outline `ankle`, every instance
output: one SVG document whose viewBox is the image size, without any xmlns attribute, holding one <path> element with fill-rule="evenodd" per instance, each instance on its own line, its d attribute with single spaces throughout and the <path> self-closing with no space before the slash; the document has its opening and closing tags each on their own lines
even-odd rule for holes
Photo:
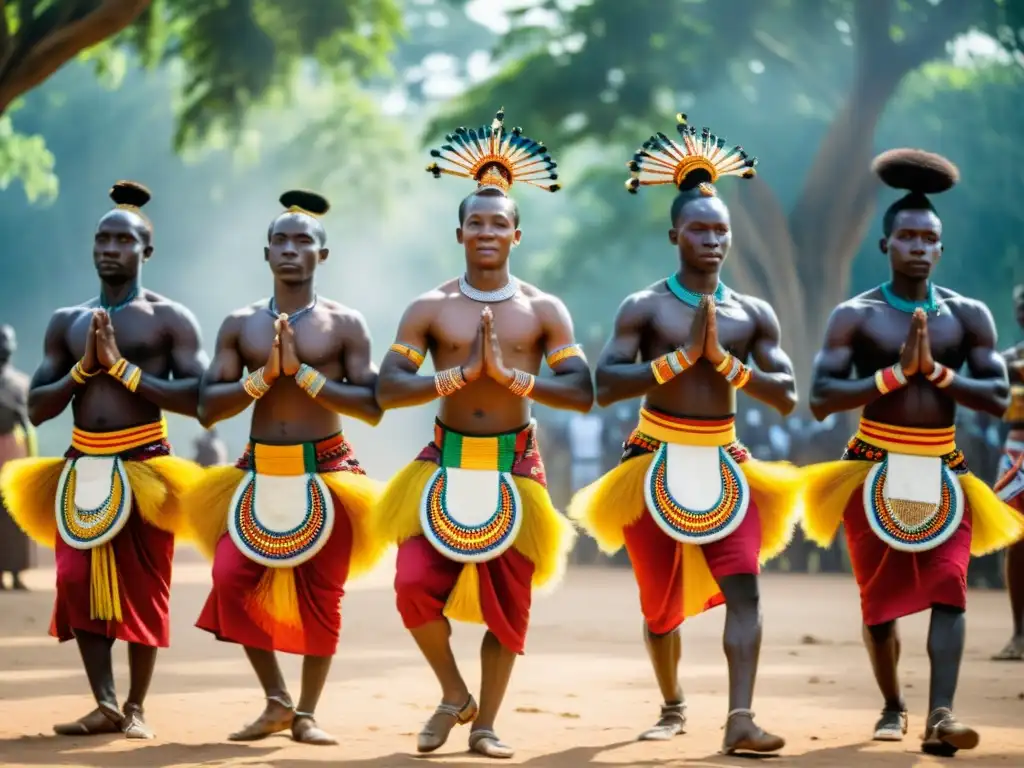
<svg viewBox="0 0 1024 768">
<path fill-rule="evenodd" d="M 443 689 L 442 694 L 442 701 L 447 704 L 461 708 L 467 704 L 471 695 L 467 687 L 464 686 L 460 688 L 450 689 Z"/>
<path fill-rule="evenodd" d="M 294 709 L 294 705 L 287 691 L 278 691 L 267 692 L 265 696 L 268 708 L 276 706 L 290 710 Z"/>
</svg>

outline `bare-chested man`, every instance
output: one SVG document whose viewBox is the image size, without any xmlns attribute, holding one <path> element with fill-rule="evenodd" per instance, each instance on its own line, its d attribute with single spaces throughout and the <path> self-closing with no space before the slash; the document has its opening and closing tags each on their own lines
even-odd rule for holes
<svg viewBox="0 0 1024 768">
<path fill-rule="evenodd" d="M 858 434 L 851 439 L 842 460 L 806 468 L 804 528 L 812 541 L 828 547 L 842 521 L 860 594 L 865 643 L 885 705 L 873 732 L 875 740 L 900 741 L 908 730 L 908 717 L 896 669 L 901 651 L 896 619 L 931 609 L 927 646 L 931 665 L 928 713 L 922 746 L 930 754 L 947 755 L 978 745 L 978 733 L 953 717 L 953 703 L 964 647 L 967 568 L 970 556 L 1004 548 L 1022 533 L 1022 519 L 969 470 L 955 442 L 955 413 L 958 405 L 1000 416 L 1007 406 L 1008 384 L 1004 362 L 996 350 L 996 330 L 986 306 L 930 282 L 932 272 L 942 253 L 942 225 L 927 196 L 952 188 L 960 175 L 946 158 L 917 150 L 892 150 L 877 157 L 872 167 L 886 185 L 910 191 L 885 211 L 880 250 L 890 258 L 891 280 L 836 307 L 829 321 L 823 348 L 815 360 L 810 407 L 819 421 L 832 413 L 863 408 Z"/>
<path fill-rule="evenodd" d="M 1004 352 L 1003 356 L 1007 365 L 1010 383 L 1010 403 L 1003 417 L 1009 428 L 999 467 L 999 478 L 994 488 L 1002 499 L 1019 511 L 1024 512 L 1024 340 Z M 1008 547 L 1005 556 L 1005 576 L 1012 616 L 1013 635 L 1005 647 L 992 658 L 998 661 L 1024 661 L 1024 538 Z M 1024 330 L 1024 284 L 1015 287 L 1013 294 L 1015 314 L 1018 325 Z"/>
<path fill-rule="evenodd" d="M 517 654 L 523 653 L 533 589 L 554 580 L 564 566 L 574 538 L 571 524 L 554 509 L 548 493 L 530 408 L 531 399 L 555 408 L 588 411 L 594 395 L 589 370 L 573 335 L 572 322 L 562 301 L 510 276 L 509 251 L 521 241 L 518 207 L 506 194 L 512 183 L 530 183 L 555 191 L 553 165 L 543 146 L 523 136 L 518 128 L 506 134 L 501 111 L 491 126 L 448 135 L 448 144 L 432 153 L 459 169 L 454 171 L 433 165 L 427 170 L 476 179 L 478 190 L 461 202 L 456 238 L 465 251 L 466 273 L 422 295 L 407 308 L 381 371 L 377 395 L 383 409 L 418 405 L 441 399 L 432 442 L 388 484 L 376 520 L 384 527 L 382 538 L 399 543 L 395 585 L 399 613 L 440 682 L 443 700 L 418 736 L 418 751 L 433 752 L 445 743 L 453 726 L 474 721 L 469 738 L 470 750 L 493 758 L 509 758 L 514 753 L 493 730 Z M 460 672 L 450 648 L 450 620 L 481 623 L 487 626 L 481 649 L 482 678 L 479 709 Z M 416 373 L 429 351 L 437 374 L 429 376 Z M 555 376 L 536 378 L 545 356 Z"/>
<path fill-rule="evenodd" d="M 0 469 L 7 461 L 36 455 L 35 431 L 28 418 L 27 403 L 29 384 L 29 376 L 11 366 L 11 360 L 17 346 L 15 331 L 10 325 L 2 325 L 0 329 Z M 5 573 L 11 573 L 11 588 L 15 590 L 27 590 L 20 574 L 33 565 L 34 544 L 18 527 L 2 507 L 0 501 L 0 590 L 7 589 L 3 579 Z"/>
<path fill-rule="evenodd" d="M 142 715 L 159 647 L 169 646 L 169 596 L 175 535 L 189 530 L 180 497 L 201 471 L 195 464 L 170 455 L 163 410 L 195 417 L 200 379 L 207 364 L 195 318 L 184 306 L 141 287 L 142 266 L 153 254 L 153 226 L 140 209 L 151 198 L 144 186 L 119 181 L 109 193 L 117 206 L 100 219 L 94 238 L 93 258 L 100 281 L 99 296 L 80 305 L 56 310 L 45 332 L 44 359 L 32 378 L 28 403 L 29 419 L 37 425 L 55 418 L 71 404 L 74 418 L 71 445 L 63 458 L 20 459 L 7 463 L 0 474 L 0 484 L 10 516 L 37 542 L 56 549 L 56 599 L 50 633 L 62 641 L 76 639 L 97 708 L 75 722 L 54 726 L 58 734 L 76 736 L 123 731 L 129 739 L 153 737 Z M 129 643 L 130 689 L 122 710 L 118 703 L 110 653 L 115 638 Z"/>
<path fill-rule="evenodd" d="M 376 425 L 382 416 L 374 397 L 376 371 L 370 356 L 370 335 L 363 317 L 356 311 L 315 293 L 315 270 L 328 256 L 325 231 L 319 219 L 330 207 L 324 197 L 296 190 L 279 198 L 285 209 L 270 225 L 265 257 L 274 278 L 273 296 L 232 313 L 221 326 L 212 363 L 201 389 L 200 421 L 207 427 L 237 414 L 254 404 L 248 448 L 235 465 L 209 468 L 187 500 L 202 549 L 213 558 L 213 588 L 196 625 L 222 640 L 242 644 L 264 691 L 267 706 L 255 721 L 229 737 L 233 741 L 254 741 L 287 729 L 299 743 L 335 745 L 335 739 L 319 728 L 313 716 L 338 645 L 341 623 L 340 605 L 347 578 L 371 567 L 384 548 L 374 545 L 367 520 L 382 487 L 365 475 L 342 431 L 342 414 Z M 304 655 L 300 699 L 294 705 L 277 661 L 275 651 Z"/>
<path fill-rule="evenodd" d="M 660 133 L 648 140 L 629 164 L 632 173 L 626 188 L 633 193 L 642 184 L 672 183 L 680 190 L 671 207 L 669 241 L 678 251 L 679 271 L 624 300 L 617 314 L 613 334 L 597 366 L 597 399 L 603 405 L 643 396 L 638 426 L 626 443 L 619 466 L 575 495 L 569 511 L 609 554 L 626 546 L 638 586 L 644 620 L 643 635 L 663 699 L 659 721 L 639 737 L 643 740 L 667 740 L 685 731 L 685 700 L 678 676 L 681 647 L 679 628 L 685 619 L 725 602 L 724 642 L 731 684 L 722 751 L 774 752 L 784 747 L 784 740 L 759 728 L 751 708 L 761 637 L 761 618 L 758 582 L 759 564 L 782 551 L 794 530 L 796 469 L 755 461 L 735 436 L 736 391 L 740 389 L 786 415 L 794 409 L 797 397 L 791 362 L 780 346 L 780 327 L 774 311 L 765 301 L 730 290 L 721 281 L 721 270 L 731 244 L 730 215 L 712 183 L 724 175 L 753 176 L 755 160 L 709 133 L 698 134 L 678 115 L 679 143 Z"/>
</svg>

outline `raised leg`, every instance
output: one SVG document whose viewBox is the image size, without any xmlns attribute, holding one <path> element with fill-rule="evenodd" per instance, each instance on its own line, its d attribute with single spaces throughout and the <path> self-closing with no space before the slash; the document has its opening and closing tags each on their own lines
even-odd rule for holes
<svg viewBox="0 0 1024 768">
<path fill-rule="evenodd" d="M 155 735 L 144 721 L 144 702 L 150 686 L 154 672 L 158 649 L 154 647 L 131 643 L 128 650 L 130 673 L 130 690 L 124 706 L 124 715 L 123 730 L 128 739 L 152 739 Z"/>
<path fill-rule="evenodd" d="M 999 661 L 1024 661 L 1024 541 L 1020 541 L 1007 548 L 1005 558 L 1005 579 L 1007 587 L 1012 618 L 1013 634 L 1006 646 L 992 658 Z"/>
<path fill-rule="evenodd" d="M 927 753 L 945 756 L 950 756 L 960 749 L 971 749 L 977 746 L 979 739 L 977 732 L 957 720 L 953 714 L 953 705 L 964 648 L 966 625 L 964 611 L 957 607 L 934 605 L 932 610 L 927 645 L 930 662 L 929 714 L 922 749 Z"/>
<path fill-rule="evenodd" d="M 92 633 L 76 630 L 75 637 L 94 699 L 99 707 L 75 722 L 54 725 L 54 731 L 59 735 L 77 736 L 120 732 L 122 723 L 122 717 L 117 699 L 111 656 L 113 639 Z"/>
<path fill-rule="evenodd" d="M 306 656 L 303 661 L 302 684 L 299 703 L 295 711 L 292 726 L 292 735 L 294 740 L 303 743 L 319 745 L 333 745 L 339 742 L 317 726 L 314 714 L 331 666 L 333 656 Z"/>
<path fill-rule="evenodd" d="M 729 670 L 729 708 L 722 751 L 727 754 L 739 751 L 764 753 L 778 751 L 784 747 L 785 739 L 766 732 L 755 723 L 751 707 L 757 672 L 762 635 L 762 623 L 758 582 L 756 574 L 737 574 L 722 578 L 719 585 L 725 598 L 726 614 L 723 643 Z"/>
<path fill-rule="evenodd" d="M 501 742 L 494 730 L 494 724 L 506 692 L 517 654 L 502 645 L 489 630 L 484 636 L 481 647 L 481 685 L 480 708 L 471 730 L 470 739 L 470 748 L 474 751 L 489 757 L 506 759 L 512 757 L 514 753 L 511 747 Z"/>
<path fill-rule="evenodd" d="M 901 643 L 896 621 L 882 624 L 862 627 L 862 634 L 872 667 L 876 682 L 883 697 L 883 707 L 881 715 L 874 728 L 873 739 L 881 741 L 901 741 L 908 729 L 908 720 L 906 708 L 902 695 L 898 674 L 898 664 L 901 652 Z"/>
<path fill-rule="evenodd" d="M 450 732 L 455 725 L 470 722 L 475 718 L 477 707 L 459 670 L 450 645 L 451 627 L 446 619 L 428 622 L 409 631 L 434 672 L 442 689 L 442 702 L 419 734 L 417 748 L 420 753 L 432 752 L 441 747 L 447 740 Z"/>
<path fill-rule="evenodd" d="M 294 708 L 274 652 L 255 648 L 245 647 L 245 652 L 262 687 L 266 698 L 266 707 L 257 720 L 247 725 L 241 730 L 229 735 L 230 741 L 255 741 L 291 728 L 294 718 Z"/>
<path fill-rule="evenodd" d="M 667 740 L 684 732 L 685 721 L 685 705 L 683 692 L 679 682 L 678 669 L 681 656 L 681 635 L 679 627 L 665 634 L 654 634 L 645 621 L 642 628 L 645 646 L 652 665 L 663 700 L 660 717 L 654 726 L 640 734 L 639 740 Z"/>
</svg>

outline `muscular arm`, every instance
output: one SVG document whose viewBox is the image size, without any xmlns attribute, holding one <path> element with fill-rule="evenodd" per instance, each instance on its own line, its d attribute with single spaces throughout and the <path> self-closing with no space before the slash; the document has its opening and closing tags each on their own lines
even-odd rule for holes
<svg viewBox="0 0 1024 768">
<path fill-rule="evenodd" d="M 240 315 L 232 315 L 225 320 L 218 333 L 213 361 L 202 377 L 199 389 L 198 419 L 204 427 L 209 428 L 218 422 L 232 417 L 243 411 L 253 402 L 253 398 L 246 392 L 241 381 L 244 367 L 238 346 L 243 320 Z"/>
<path fill-rule="evenodd" d="M 193 417 L 197 416 L 200 382 L 209 361 L 202 348 L 200 331 L 197 321 L 190 311 L 179 305 L 173 305 L 166 310 L 170 313 L 171 355 L 171 379 L 165 379 L 145 373 L 141 377 L 135 392 L 163 410 Z"/>
<path fill-rule="evenodd" d="M 340 414 L 357 418 L 372 425 L 379 424 L 383 412 L 376 400 L 374 391 L 378 375 L 371 359 L 371 342 L 369 330 L 362 316 L 355 313 L 346 320 L 345 338 L 342 354 L 345 376 L 343 381 L 327 381 L 315 398 L 330 409 Z"/>
<path fill-rule="evenodd" d="M 833 413 L 857 409 L 877 399 L 881 394 L 876 386 L 874 376 L 858 379 L 850 378 L 853 373 L 853 341 L 859 325 L 860 315 L 854 308 L 841 305 L 832 313 L 827 326 L 824 345 L 814 359 L 810 400 L 810 409 L 815 418 L 820 421 Z"/>
<path fill-rule="evenodd" d="M 554 376 L 550 378 L 536 378 L 530 398 L 537 402 L 550 407 L 587 413 L 591 408 L 594 400 L 594 386 L 586 359 L 581 355 L 567 358 L 555 364 L 552 369 Z M 563 302 L 555 297 L 547 297 L 537 305 L 544 329 L 546 354 L 574 343 L 574 331 L 571 318 Z"/>
<path fill-rule="evenodd" d="M 1005 363 L 1002 356 L 996 351 L 997 336 L 994 321 L 987 307 L 977 302 L 963 304 L 957 313 L 964 325 L 969 347 L 966 363 L 969 376 L 955 374 L 950 384 L 945 390 L 960 406 L 987 413 L 998 418 L 1004 414 L 1009 404 L 1009 385 Z"/>
<path fill-rule="evenodd" d="M 382 363 L 376 386 L 376 398 L 382 410 L 420 405 L 433 401 L 439 397 L 434 381 L 434 376 L 418 375 L 419 366 L 403 355 L 389 349 Z M 425 355 L 428 348 L 428 333 L 434 312 L 434 304 L 428 299 L 420 299 L 412 304 L 403 315 L 396 337 L 396 343 L 410 347 Z"/>
<path fill-rule="evenodd" d="M 649 320 L 648 312 L 638 296 L 631 296 L 622 303 L 617 313 L 612 337 L 601 354 L 596 370 L 596 398 L 599 406 L 604 407 L 620 401 L 642 396 L 658 385 L 649 363 L 636 363 L 640 349 L 641 335 Z"/>
<path fill-rule="evenodd" d="M 28 417 L 32 424 L 37 426 L 60 415 L 70 403 L 79 385 L 72 379 L 70 372 L 76 362 L 65 341 L 67 329 L 72 319 L 72 313 L 61 310 L 54 314 L 47 327 L 44 340 L 44 358 L 32 377 L 28 397 Z"/>
<path fill-rule="evenodd" d="M 743 390 L 752 397 L 768 405 L 784 415 L 788 415 L 795 409 L 797 402 L 796 385 L 792 362 L 781 346 L 781 329 L 776 315 L 773 309 L 765 303 L 757 302 L 756 308 L 758 328 L 757 333 L 752 349 L 752 358 L 757 367 L 751 371 L 751 378 Z"/>
</svg>

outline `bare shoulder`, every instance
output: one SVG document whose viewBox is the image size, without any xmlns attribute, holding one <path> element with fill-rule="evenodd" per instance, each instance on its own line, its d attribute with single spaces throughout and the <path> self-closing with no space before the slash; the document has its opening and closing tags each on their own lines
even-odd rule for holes
<svg viewBox="0 0 1024 768">
<path fill-rule="evenodd" d="M 19 393 L 27 393 L 31 380 L 29 375 L 19 370 L 8 367 L 0 378 L 0 381 L 5 388 L 11 391 Z"/>
<path fill-rule="evenodd" d="M 756 296 L 730 291 L 730 297 L 736 300 L 752 318 L 760 322 L 769 322 L 774 324 L 778 324 L 777 314 L 771 304 L 766 300 Z"/>
<path fill-rule="evenodd" d="M 565 303 L 556 295 L 546 292 L 531 284 L 520 281 L 520 288 L 521 294 L 529 302 L 531 307 L 538 316 L 546 318 L 552 318 L 567 317 L 569 313 Z"/>
<path fill-rule="evenodd" d="M 438 312 L 445 301 L 459 294 L 457 278 L 446 282 L 419 295 L 409 304 L 405 311 L 405 317 L 410 318 L 428 319 L 432 317 Z"/>
<path fill-rule="evenodd" d="M 878 302 L 882 299 L 875 289 L 851 298 L 837 305 L 830 314 L 827 326 L 829 336 L 848 336 L 858 329 L 870 313 L 878 309 Z"/>
<path fill-rule="evenodd" d="M 198 328 L 198 322 L 193 312 L 183 304 L 157 293 L 146 290 L 143 296 L 152 307 L 155 315 L 163 320 L 170 327 L 187 327 Z"/>
<path fill-rule="evenodd" d="M 258 313 L 266 311 L 266 301 L 262 300 L 235 310 L 228 314 L 221 324 L 221 332 L 239 332 L 244 326 L 246 322 L 256 316 Z"/>
<path fill-rule="evenodd" d="M 990 310 L 982 301 L 965 296 L 947 288 L 936 286 L 936 293 L 941 305 L 949 309 L 952 314 L 960 321 L 966 330 L 976 338 L 981 337 L 986 345 L 996 343 L 996 331 L 995 322 Z"/>
<path fill-rule="evenodd" d="M 323 312 L 326 317 L 330 318 L 332 329 L 339 334 L 363 336 L 367 334 L 368 325 L 363 314 L 355 309 L 336 301 L 319 297 L 317 310 Z"/>
</svg>

